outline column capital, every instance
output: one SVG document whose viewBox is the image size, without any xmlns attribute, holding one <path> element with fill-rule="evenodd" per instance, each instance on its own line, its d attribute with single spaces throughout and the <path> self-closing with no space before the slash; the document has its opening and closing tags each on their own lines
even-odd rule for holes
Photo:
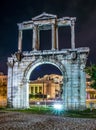
<svg viewBox="0 0 96 130">
<path fill-rule="evenodd" d="M 71 26 L 74 26 L 75 25 L 75 21 L 73 20 L 71 20 Z"/>
</svg>

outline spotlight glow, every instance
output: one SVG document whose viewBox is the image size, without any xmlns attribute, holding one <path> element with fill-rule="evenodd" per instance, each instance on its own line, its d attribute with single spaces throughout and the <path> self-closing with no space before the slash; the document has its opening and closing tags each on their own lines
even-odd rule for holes
<svg viewBox="0 0 96 130">
<path fill-rule="evenodd" d="M 63 108 L 62 104 L 58 103 L 55 103 L 53 106 L 54 109 L 58 110 L 62 110 Z"/>
</svg>

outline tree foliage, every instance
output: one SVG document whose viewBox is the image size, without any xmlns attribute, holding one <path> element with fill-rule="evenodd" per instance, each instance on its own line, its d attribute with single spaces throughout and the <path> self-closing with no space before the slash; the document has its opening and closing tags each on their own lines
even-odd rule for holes
<svg viewBox="0 0 96 130">
<path fill-rule="evenodd" d="M 85 72 L 89 75 L 90 75 L 92 83 L 91 86 L 92 88 L 96 89 L 96 65 L 93 65 L 86 67 Z"/>
</svg>

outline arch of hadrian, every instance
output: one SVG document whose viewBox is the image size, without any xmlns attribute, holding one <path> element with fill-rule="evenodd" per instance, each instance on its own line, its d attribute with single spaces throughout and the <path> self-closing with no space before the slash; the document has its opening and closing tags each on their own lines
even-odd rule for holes
<svg viewBox="0 0 96 130">
<path fill-rule="evenodd" d="M 40 65 L 45 64 L 51 64 L 57 67 L 61 72 L 63 76 L 63 92 L 62 97 L 64 105 L 64 109 L 66 110 L 73 109 L 84 109 L 86 105 L 86 90 L 85 92 L 86 85 L 86 81 L 84 69 L 86 64 L 87 58 L 89 51 L 89 47 L 75 48 L 75 31 L 74 33 L 75 28 L 75 24 L 76 18 L 74 17 L 67 17 L 59 18 L 55 15 L 44 13 L 40 15 L 35 17 L 30 21 L 23 22 L 18 24 L 19 31 L 18 38 L 18 51 L 10 57 L 8 57 L 8 103 L 14 108 L 28 108 L 29 106 L 29 88 L 28 83 L 30 75 L 35 68 Z M 63 27 L 65 26 L 70 26 L 71 34 L 71 48 L 69 49 L 64 49 L 60 50 L 59 48 L 58 39 L 58 29 L 59 27 Z M 51 30 L 52 34 L 52 45 L 50 49 L 51 50 L 45 50 L 41 51 L 40 48 L 40 30 Z M 28 52 L 26 52 L 22 51 L 22 46 L 23 30 L 33 30 L 33 32 L 32 51 Z M 42 43 L 45 44 L 47 43 Z"/>
</svg>

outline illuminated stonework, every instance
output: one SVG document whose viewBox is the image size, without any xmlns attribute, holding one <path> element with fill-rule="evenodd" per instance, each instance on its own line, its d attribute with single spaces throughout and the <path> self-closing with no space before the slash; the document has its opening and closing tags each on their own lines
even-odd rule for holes
<svg viewBox="0 0 96 130">
<path fill-rule="evenodd" d="M 63 88 L 63 92 L 62 96 L 64 104 L 64 108 L 65 110 L 74 109 L 84 109 L 86 105 L 86 94 L 85 90 L 86 86 L 86 81 L 84 69 L 86 64 L 87 58 L 89 52 L 89 48 L 75 48 L 75 38 L 74 27 L 76 18 L 69 17 L 65 17 L 58 19 L 56 15 L 46 14 L 48 13 L 44 13 L 34 18 L 31 21 L 23 22 L 19 24 L 18 23 L 19 29 L 18 50 L 18 52 L 17 52 L 10 57 L 8 59 L 8 101 L 11 106 L 15 108 L 28 108 L 29 106 L 29 86 L 28 84 L 30 75 L 35 68 L 40 65 L 45 64 L 51 64 L 58 68 L 61 72 L 63 77 L 63 83 L 64 81 Z M 70 26 L 71 30 L 71 48 L 69 49 L 65 49 L 59 50 L 58 39 L 58 27 L 62 27 L 64 26 Z M 52 31 L 52 46 L 50 50 L 45 50 L 41 51 L 39 47 L 40 45 L 39 35 L 40 31 L 38 30 L 48 30 L 51 29 Z M 32 51 L 28 52 L 26 52 L 22 51 L 22 34 L 23 30 L 29 30 L 29 29 L 33 30 L 33 38 Z"/>
</svg>

